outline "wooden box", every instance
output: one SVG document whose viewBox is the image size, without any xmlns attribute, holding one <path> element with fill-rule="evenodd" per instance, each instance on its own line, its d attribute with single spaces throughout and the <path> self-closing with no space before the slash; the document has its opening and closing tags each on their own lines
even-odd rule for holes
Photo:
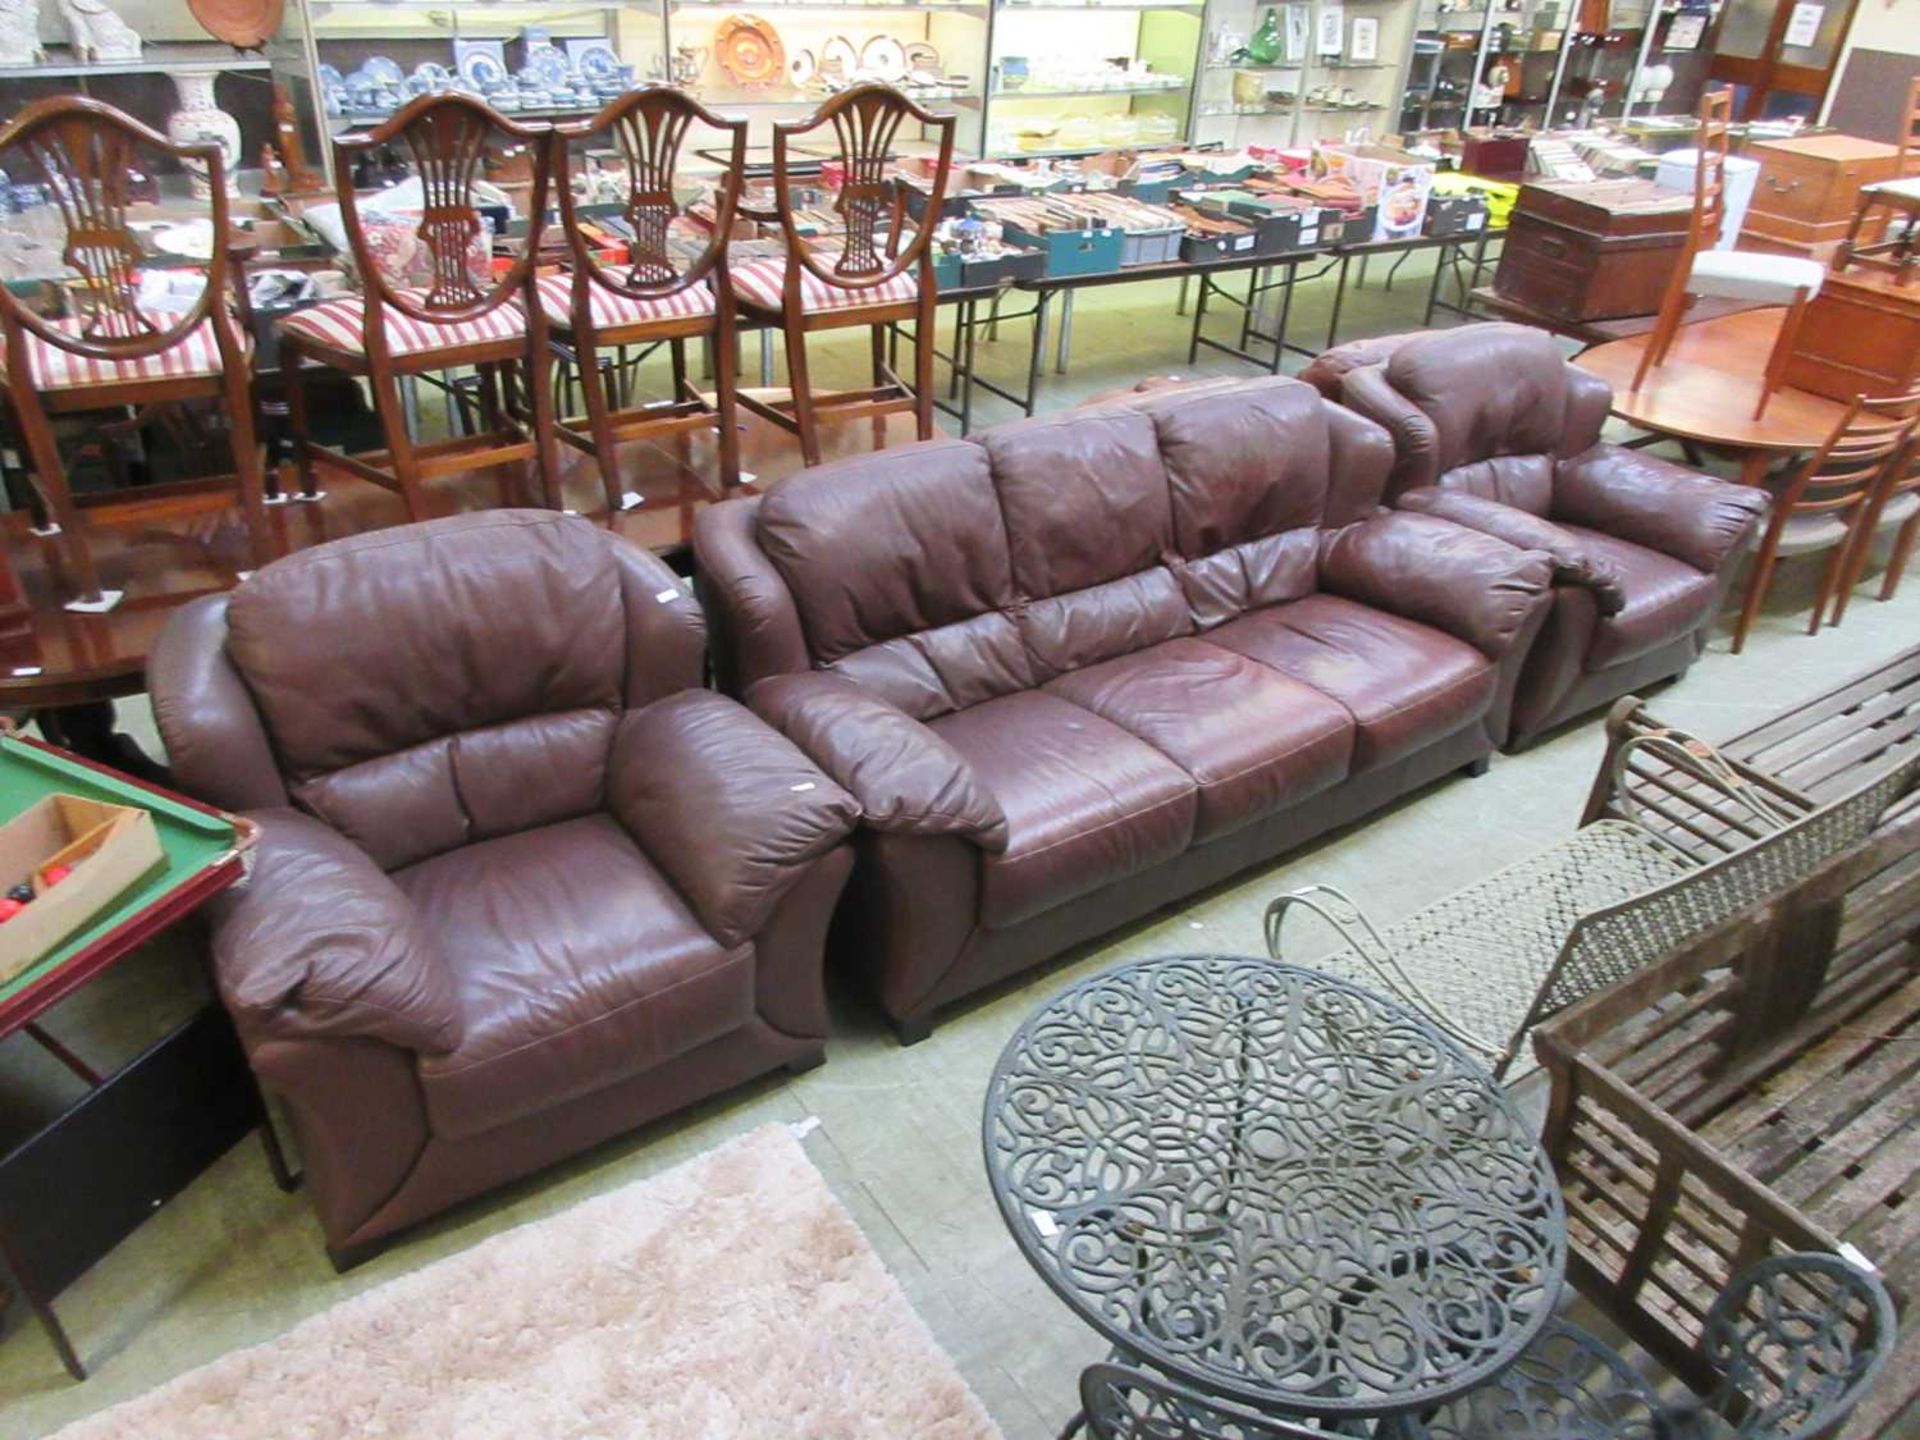
<svg viewBox="0 0 1920 1440">
<path fill-rule="evenodd" d="M 1496 293 L 1524 307 L 1563 321 L 1588 321 L 1642 315 L 1657 311 L 1673 269 L 1684 250 L 1691 210 L 1691 198 L 1636 179 L 1591 182 L 1549 182 L 1522 186 L 1493 283 Z"/>
<path fill-rule="evenodd" d="M 1861 186 L 1898 175 L 1898 151 L 1893 145 L 1836 134 L 1797 139 L 1760 142 L 1749 147 L 1747 154 L 1762 165 L 1742 234 L 1768 246 L 1824 257 L 1846 234 Z"/>
<path fill-rule="evenodd" d="M 1820 294 L 1809 305 L 1784 378 L 1789 386 L 1848 403 L 1857 395 L 1882 396 L 1904 394 L 1915 388 L 1920 372 L 1920 286 L 1899 287 L 1892 276 L 1868 270 L 1826 275 Z"/>
<path fill-rule="evenodd" d="M 57 792 L 39 800 L 0 829 L 0 892 L 25 882 L 31 886 L 35 898 L 0 926 L 0 981 L 8 980 L 37 962 L 136 883 L 166 862 L 152 815 L 139 807 L 118 805 Z M 56 881 L 46 873 L 54 864 L 70 867 L 70 875 Z"/>
</svg>

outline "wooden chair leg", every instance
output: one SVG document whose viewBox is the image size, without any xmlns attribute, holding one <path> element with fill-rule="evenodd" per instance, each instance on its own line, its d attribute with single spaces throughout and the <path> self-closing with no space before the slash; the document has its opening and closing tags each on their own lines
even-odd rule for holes
<svg viewBox="0 0 1920 1440">
<path fill-rule="evenodd" d="M 737 394 L 739 357 L 736 321 L 730 307 L 722 306 L 718 316 L 717 331 L 710 353 L 715 380 L 720 476 L 723 489 L 740 484 L 740 437 Z"/>
<path fill-rule="evenodd" d="M 537 328 L 528 352 L 528 401 L 530 437 L 533 445 L 533 462 L 543 505 L 558 511 L 564 507 L 554 451 L 555 435 L 555 414 L 552 384 L 552 351 L 544 328 Z"/>
<path fill-rule="evenodd" d="M 307 366 L 301 353 L 283 339 L 281 367 L 297 478 L 302 496 L 312 498 L 319 494 L 315 476 L 310 435 L 306 383 Z"/>
<path fill-rule="evenodd" d="M 1763 417 L 1772 397 L 1785 384 L 1785 374 L 1790 363 L 1811 297 L 1810 291 L 1803 288 L 1798 291 L 1784 318 L 1768 361 L 1760 396 L 1753 416 L 1757 420 Z"/>
<path fill-rule="evenodd" d="M 404 410 L 399 392 L 398 377 L 390 366 L 371 366 L 369 383 L 387 447 L 390 469 L 403 498 L 410 520 L 417 522 L 431 518 L 412 440 L 407 430 Z"/>
<path fill-rule="evenodd" d="M 15 411 L 33 469 L 33 481 L 62 533 L 57 541 L 72 571 L 80 605 L 98 605 L 104 597 L 97 566 L 85 533 L 82 513 L 71 492 L 53 430 L 36 397 L 23 403 L 15 398 Z"/>
<path fill-rule="evenodd" d="M 888 383 L 887 326 L 871 325 L 869 331 L 871 385 L 877 390 Z M 886 448 L 887 415 L 877 411 L 870 419 L 874 450 Z"/>
<path fill-rule="evenodd" d="M 623 508 L 623 490 L 604 377 L 601 371 L 597 347 L 589 336 L 577 333 L 575 340 L 576 368 L 594 442 L 595 460 L 599 468 L 610 513 L 616 513 Z"/>
<path fill-rule="evenodd" d="M 936 317 L 934 304 L 928 299 L 923 301 L 917 319 L 914 340 L 914 408 L 917 438 L 924 441 L 934 437 L 934 340 Z"/>
<path fill-rule="evenodd" d="M 1920 511 L 1905 522 L 1898 534 L 1878 598 L 1882 601 L 1891 600 L 1897 590 L 1907 564 L 1920 537 Z"/>
<path fill-rule="evenodd" d="M 266 513 L 263 459 L 258 441 L 251 384 L 247 374 L 226 376 L 225 396 L 229 411 L 229 433 L 241 506 L 249 536 L 253 569 L 258 568 L 273 559 L 271 535 Z"/>
<path fill-rule="evenodd" d="M 1780 526 L 1774 524 L 1763 538 L 1760 550 L 1755 556 L 1753 572 L 1749 578 L 1747 592 L 1736 625 L 1731 651 L 1736 655 L 1742 653 L 1747 636 L 1770 584 L 1776 560 Z"/>
<path fill-rule="evenodd" d="M 1629 389 L 1637 392 L 1650 372 L 1662 364 L 1680 325 L 1687 299 L 1684 281 L 1676 279 L 1670 286 L 1663 300 Z M 1690 258 L 1682 262 L 1690 266 Z"/>
<path fill-rule="evenodd" d="M 789 378 L 794 414 L 805 466 L 812 467 L 821 463 L 817 419 L 810 386 L 806 346 L 806 333 L 800 315 L 789 316 L 783 334 L 788 362 Z"/>
<path fill-rule="evenodd" d="M 1806 632 L 1811 636 L 1817 635 L 1828 606 L 1832 600 L 1855 537 L 1851 534 L 1839 544 L 1834 546 L 1823 568 L 1820 585 Z"/>
</svg>

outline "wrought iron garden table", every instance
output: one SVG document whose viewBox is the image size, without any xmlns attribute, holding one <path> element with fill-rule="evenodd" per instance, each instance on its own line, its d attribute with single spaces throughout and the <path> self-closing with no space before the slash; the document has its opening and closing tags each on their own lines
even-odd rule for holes
<svg viewBox="0 0 1920 1440">
<path fill-rule="evenodd" d="M 992 1192 L 1020 1249 L 1059 1296 L 1127 1356 L 1203 1391 L 1271 1415 L 1342 1425 L 1417 1413 L 1486 1383 L 1518 1358 L 1549 1318 L 1564 1274 L 1566 1220 L 1552 1169 L 1531 1128 L 1476 1061 L 1415 1012 L 1344 980 L 1262 958 L 1187 954 L 1123 965 L 1068 988 L 1027 1020 L 1007 1044 L 987 1089 L 982 1140 Z"/>
</svg>

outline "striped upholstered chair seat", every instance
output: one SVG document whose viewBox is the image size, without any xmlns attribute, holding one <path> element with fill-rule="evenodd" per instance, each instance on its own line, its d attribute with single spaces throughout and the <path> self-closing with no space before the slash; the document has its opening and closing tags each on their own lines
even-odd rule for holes
<svg viewBox="0 0 1920 1440">
<path fill-rule="evenodd" d="M 869 306 L 911 303 L 918 297 L 918 280 L 911 268 L 879 284 L 867 287 L 842 286 L 825 281 L 808 269 L 801 270 L 801 303 L 807 313 Z M 739 265 L 730 272 L 735 292 L 743 301 L 759 308 L 778 311 L 784 307 L 785 258 L 769 257 Z"/>
<path fill-rule="evenodd" d="M 526 320 L 522 303 L 516 298 L 474 318 L 450 323 L 422 320 L 386 305 L 382 310 L 390 354 L 396 359 L 479 344 L 514 340 L 526 334 Z M 365 354 L 364 298 L 354 295 L 296 312 L 281 322 L 281 333 L 349 354 Z M 418 305 L 421 292 L 403 292 Z"/>
<path fill-rule="evenodd" d="M 595 283 L 588 287 L 590 313 L 594 328 L 605 333 L 636 325 L 678 319 L 690 319 L 713 314 L 716 308 L 715 293 L 703 282 L 662 297 L 634 298 Z M 536 283 L 541 304 L 549 323 L 560 329 L 570 329 L 573 278 L 569 273 L 541 277 Z"/>
<path fill-rule="evenodd" d="M 154 355 L 118 360 L 97 359 L 70 352 L 30 332 L 24 332 L 28 370 L 35 388 L 42 391 L 135 382 L 219 376 L 222 372 L 222 359 L 210 318 L 192 329 L 178 343 Z M 57 328 L 78 335 L 82 322 L 78 319 L 56 323 Z M 0 384 L 7 380 L 5 347 L 0 345 Z"/>
</svg>

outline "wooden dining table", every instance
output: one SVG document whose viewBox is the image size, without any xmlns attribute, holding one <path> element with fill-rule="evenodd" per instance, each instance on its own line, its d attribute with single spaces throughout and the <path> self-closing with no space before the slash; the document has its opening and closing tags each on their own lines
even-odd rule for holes
<svg viewBox="0 0 1920 1440">
<path fill-rule="evenodd" d="M 1774 462 L 1816 450 L 1845 416 L 1845 404 L 1790 387 L 1775 392 L 1763 416 L 1755 419 L 1765 367 L 1786 310 L 1767 306 L 1682 325 L 1663 363 L 1650 372 L 1637 392 L 1631 386 L 1649 336 L 1638 335 L 1597 345 L 1578 356 L 1573 363 L 1608 382 L 1613 388 L 1612 413 L 1637 427 L 1739 456 L 1741 481 L 1757 485 Z"/>
</svg>

